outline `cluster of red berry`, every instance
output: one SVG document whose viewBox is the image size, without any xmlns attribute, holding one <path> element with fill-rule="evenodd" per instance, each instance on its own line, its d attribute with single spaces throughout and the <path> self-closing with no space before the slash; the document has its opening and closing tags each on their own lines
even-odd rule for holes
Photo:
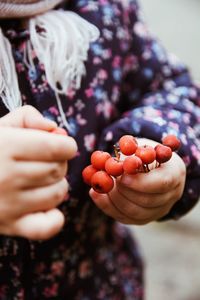
<svg viewBox="0 0 200 300">
<path fill-rule="evenodd" d="M 91 186 L 96 192 L 101 193 L 107 193 L 111 191 L 114 185 L 113 177 L 118 177 L 124 173 L 129 174 L 135 174 L 139 172 L 150 172 L 149 165 L 155 161 L 156 163 L 155 167 L 159 167 L 163 163 L 167 162 L 172 156 L 172 152 L 178 150 L 180 146 L 180 140 L 176 136 L 172 135 L 168 135 L 162 139 L 162 144 L 157 145 L 154 147 L 146 145 L 142 146 L 138 146 L 136 138 L 130 135 L 123 135 L 120 139 L 117 145 L 114 146 L 115 157 L 112 157 L 108 152 L 97 150 L 92 153 L 91 158 L 91 164 L 85 168 L 82 172 L 83 179 L 85 183 Z M 127 156 L 123 160 L 119 157 L 121 153 Z"/>
</svg>

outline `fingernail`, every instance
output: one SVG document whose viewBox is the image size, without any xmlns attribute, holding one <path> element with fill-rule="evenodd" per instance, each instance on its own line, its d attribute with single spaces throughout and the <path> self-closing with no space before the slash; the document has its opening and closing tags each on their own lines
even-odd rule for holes
<svg viewBox="0 0 200 300">
<path fill-rule="evenodd" d="M 133 177 L 128 175 L 123 175 L 121 178 L 121 183 L 126 186 L 130 186 L 131 185 L 133 181 Z"/>
</svg>

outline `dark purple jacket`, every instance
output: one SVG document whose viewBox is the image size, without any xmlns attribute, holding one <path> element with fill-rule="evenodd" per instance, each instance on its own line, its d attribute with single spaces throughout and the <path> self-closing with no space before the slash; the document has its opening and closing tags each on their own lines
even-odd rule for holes
<svg viewBox="0 0 200 300">
<path fill-rule="evenodd" d="M 148 31 L 140 16 L 140 10 L 136 1 L 102 0 L 78 0 L 69 2 L 64 9 L 72 10 L 98 27 L 101 34 L 99 39 L 90 45 L 89 58 L 86 64 L 86 74 L 78 91 L 71 91 L 61 97 L 62 105 L 71 128 L 70 134 L 76 139 L 79 149 L 79 156 L 70 162 L 68 178 L 70 185 L 70 199 L 60 207 L 66 216 L 66 225 L 60 234 L 48 241 L 42 242 L 33 242 L 20 238 L 0 237 L 0 300 L 21 300 L 63 299 L 74 300 L 130 300 L 143 299 L 142 264 L 135 242 L 126 228 L 105 215 L 93 204 L 88 195 L 88 187 L 83 183 L 81 173 L 83 168 L 89 163 L 91 152 L 96 148 L 112 151 L 112 145 L 124 134 L 132 134 L 137 137 L 143 137 L 159 141 L 165 133 L 177 134 L 183 143 L 179 153 L 187 167 L 187 178 L 183 196 L 163 219 L 178 218 L 188 212 L 198 200 L 200 192 L 200 88 L 195 85 L 186 67 L 173 56 L 168 54 L 161 45 Z M 35 70 L 26 67 L 24 61 L 23 50 L 29 37 L 29 30 L 21 30 L 17 20 L 0 21 L 4 33 L 12 44 L 21 93 L 24 103 L 35 106 L 43 115 L 62 125 L 54 94 L 48 84 L 41 65 L 35 57 Z M 7 111 L 1 102 L 0 110 L 2 117 Z"/>
</svg>

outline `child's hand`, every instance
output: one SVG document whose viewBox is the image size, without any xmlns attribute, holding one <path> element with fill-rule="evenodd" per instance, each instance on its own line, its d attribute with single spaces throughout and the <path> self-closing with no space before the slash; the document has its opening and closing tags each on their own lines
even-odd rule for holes
<svg viewBox="0 0 200 300">
<path fill-rule="evenodd" d="M 67 161 L 76 155 L 77 148 L 76 143 L 71 137 L 48 133 L 43 130 L 52 130 L 57 125 L 43 118 L 38 111 L 29 107 L 24 107 L 9 114 L 0 120 L 0 221 L 0 234 L 25 237 L 32 239 L 45 239 L 49 238 L 55 234 L 62 228 L 64 221 L 64 215 L 56 208 L 63 200 L 68 190 L 68 185 L 65 177 L 67 170 Z M 26 129 L 21 127 L 30 127 L 42 130 Z"/>
<path fill-rule="evenodd" d="M 177 201 L 181 198 L 185 184 L 186 172 L 185 166 L 181 158 L 174 152 L 172 157 L 168 162 L 163 164 L 158 168 L 152 170 L 148 173 L 138 173 L 134 175 L 124 175 L 116 180 L 114 189 L 108 194 L 102 194 L 96 193 L 92 188 L 90 191 L 90 195 L 97 206 L 106 214 L 118 221 L 125 224 L 135 224 L 140 225 L 148 223 L 152 221 L 157 220 L 167 214 L 175 203 Z M 145 140 L 146 144 L 154 146 L 156 145 L 153 141 Z M 142 141 L 144 145 L 144 140 L 142 140 Z"/>
</svg>

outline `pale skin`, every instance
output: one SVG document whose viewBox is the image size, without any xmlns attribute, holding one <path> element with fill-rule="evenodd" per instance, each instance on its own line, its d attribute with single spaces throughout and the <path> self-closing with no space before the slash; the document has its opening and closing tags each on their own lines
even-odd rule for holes
<svg viewBox="0 0 200 300">
<path fill-rule="evenodd" d="M 115 185 L 112 191 L 107 194 L 102 194 L 96 193 L 92 188 L 90 191 L 90 196 L 99 209 L 101 209 L 105 214 L 124 224 L 143 225 L 159 219 L 166 215 L 177 201 L 181 198 L 184 188 L 186 176 L 186 168 L 184 163 L 180 157 L 174 152 L 172 158 L 167 162 L 163 164 L 158 168 L 154 168 L 148 173 L 140 173 L 132 175 L 123 175 L 115 181 Z M 155 146 L 157 143 L 151 140 L 145 139 L 138 139 L 140 145 L 150 145 Z"/>
<path fill-rule="evenodd" d="M 30 106 L 25 106 L 12 112 L 0 119 L 0 221 L 0 234 L 23 237 L 35 240 L 49 239 L 61 230 L 64 224 L 64 216 L 57 206 L 63 202 L 66 197 L 68 190 L 68 184 L 65 178 L 67 171 L 67 161 L 75 156 L 77 151 L 77 145 L 73 138 L 50 133 L 51 130 L 57 127 L 55 123 L 44 118 L 37 110 Z"/>
</svg>

